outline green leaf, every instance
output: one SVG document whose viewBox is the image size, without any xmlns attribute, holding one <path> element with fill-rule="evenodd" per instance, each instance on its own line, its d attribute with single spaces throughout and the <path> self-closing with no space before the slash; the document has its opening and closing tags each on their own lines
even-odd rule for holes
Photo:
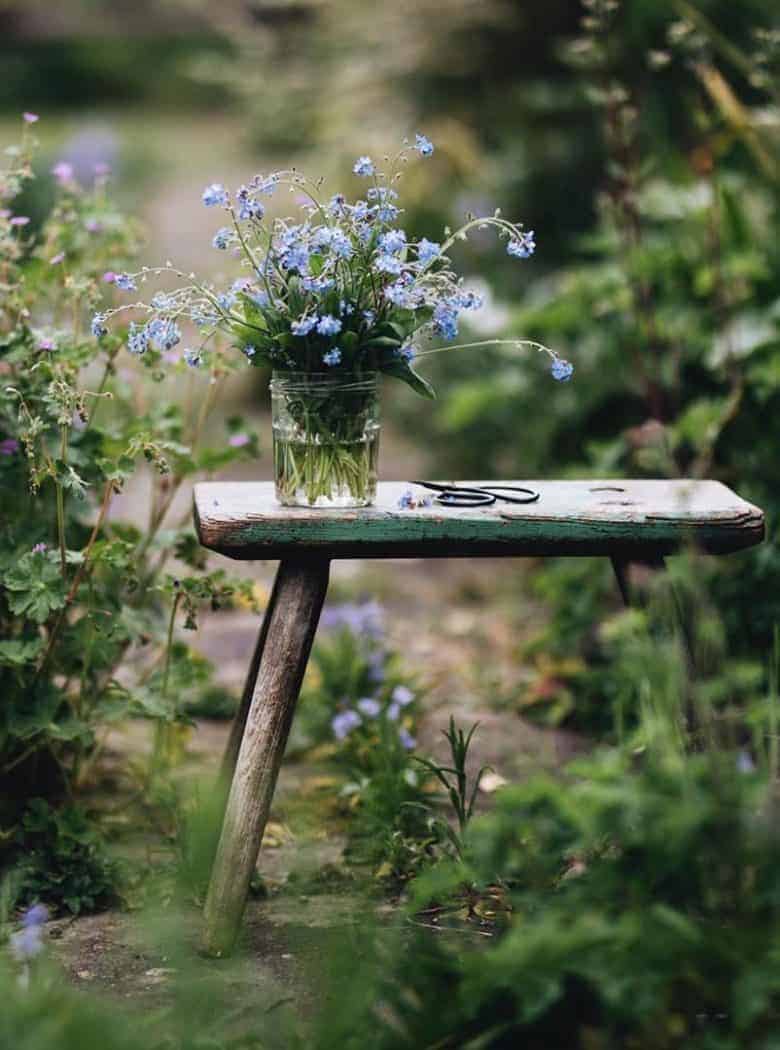
<svg viewBox="0 0 780 1050">
<path fill-rule="evenodd" d="M 239 299 L 242 305 L 245 317 L 247 321 L 261 329 L 266 331 L 266 325 L 264 315 L 262 309 L 245 293 L 239 293 Z"/>
<path fill-rule="evenodd" d="M 413 370 L 407 362 L 400 358 L 393 358 L 379 364 L 379 368 L 383 373 L 399 379 L 406 383 L 417 393 L 430 399 L 435 399 L 436 395 L 434 390 L 430 383 Z"/>
<path fill-rule="evenodd" d="M 387 336 L 379 336 L 369 340 L 364 344 L 366 348 L 396 350 L 401 344 L 398 338 Z"/>
<path fill-rule="evenodd" d="M 51 722 L 46 728 L 48 737 L 65 742 L 70 742 L 79 739 L 88 744 L 92 741 L 94 734 L 88 723 L 75 718 L 69 718 L 60 722 Z"/>
<path fill-rule="evenodd" d="M 27 553 L 4 577 L 3 582 L 8 592 L 8 602 L 11 610 L 15 615 L 26 616 L 39 624 L 46 622 L 50 615 L 64 606 L 66 597 L 65 585 L 58 565 L 47 557 L 40 554 Z"/>
<path fill-rule="evenodd" d="M 352 331 L 348 331 L 341 336 L 340 342 L 345 351 L 351 354 L 358 348 L 358 334 Z"/>
<path fill-rule="evenodd" d="M 266 336 L 266 332 L 258 326 L 256 327 L 249 324 L 243 324 L 236 322 L 232 322 L 230 326 L 231 330 L 234 334 L 241 345 L 258 345 Z"/>
<path fill-rule="evenodd" d="M 7 727 L 10 735 L 21 741 L 28 740 L 42 734 L 49 734 L 56 720 L 58 712 L 62 705 L 62 696 L 57 690 L 45 684 L 37 693 L 31 693 L 27 698 L 25 710 L 12 707 L 7 715 Z"/>
<path fill-rule="evenodd" d="M 35 661 L 42 647 L 42 641 L 39 637 L 31 640 L 13 640 L 0 642 L 0 665 L 18 667 Z"/>
<path fill-rule="evenodd" d="M 88 483 L 69 465 L 67 469 L 60 478 L 60 482 L 65 489 L 72 492 L 79 498 L 84 498 Z"/>
</svg>

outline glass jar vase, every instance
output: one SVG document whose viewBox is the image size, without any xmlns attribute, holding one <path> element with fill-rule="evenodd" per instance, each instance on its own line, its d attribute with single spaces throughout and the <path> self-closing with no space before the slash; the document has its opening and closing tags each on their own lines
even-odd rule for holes
<svg viewBox="0 0 780 1050">
<path fill-rule="evenodd" d="M 379 418 L 378 375 L 375 371 L 358 375 L 274 371 L 271 383 L 274 469 L 277 500 L 284 506 L 335 508 L 365 507 L 375 501 L 380 427 Z"/>
</svg>

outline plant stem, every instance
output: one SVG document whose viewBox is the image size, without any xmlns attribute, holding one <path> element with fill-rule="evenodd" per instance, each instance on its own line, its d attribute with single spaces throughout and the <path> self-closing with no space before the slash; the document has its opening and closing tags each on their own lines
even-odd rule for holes
<svg viewBox="0 0 780 1050">
<path fill-rule="evenodd" d="M 517 348 L 526 346 L 539 352 L 547 353 L 551 358 L 555 359 L 559 356 L 555 351 L 543 344 L 533 340 L 521 339 L 488 339 L 469 343 L 443 346 L 414 353 L 414 359 L 452 350 L 475 348 L 488 346 L 507 345 Z"/>
<path fill-rule="evenodd" d="M 60 480 L 55 477 L 57 512 L 57 521 L 62 577 L 66 580 L 66 554 L 65 531 L 65 507 L 64 490 Z M 60 454 L 60 459 L 63 465 L 67 462 L 67 427 L 61 425 Z"/>
<path fill-rule="evenodd" d="M 48 642 L 36 675 L 36 679 L 43 670 L 51 654 L 55 642 L 69 607 L 75 598 L 79 587 L 88 566 L 91 551 L 101 528 L 105 520 L 113 493 L 113 482 L 108 481 L 105 486 L 102 504 L 98 516 L 83 553 L 82 561 L 78 566 L 63 606 L 49 636 Z"/>
<path fill-rule="evenodd" d="M 175 618 L 182 595 L 180 591 L 176 595 L 173 602 L 168 626 L 166 644 L 166 656 L 161 694 L 162 698 L 166 700 L 169 680 L 174 627 L 175 627 Z"/>
<path fill-rule="evenodd" d="M 155 728 L 154 743 L 148 775 L 149 785 L 153 782 L 155 775 L 168 763 L 169 739 L 171 723 L 166 721 L 158 721 Z M 173 637 L 175 625 L 175 619 L 183 593 L 179 591 L 175 596 L 171 609 L 168 626 L 166 642 L 166 652 L 161 691 L 161 699 L 164 703 L 167 698 L 172 654 Z M 174 703 L 174 719 L 178 713 L 178 703 Z"/>
</svg>

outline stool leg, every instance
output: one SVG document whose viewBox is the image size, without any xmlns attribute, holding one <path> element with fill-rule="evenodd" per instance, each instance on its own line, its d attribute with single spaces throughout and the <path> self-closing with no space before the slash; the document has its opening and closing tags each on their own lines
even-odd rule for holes
<svg viewBox="0 0 780 1050">
<path fill-rule="evenodd" d="M 280 566 L 277 570 L 272 590 L 265 611 L 250 665 L 245 682 L 240 704 L 232 722 L 230 734 L 223 757 L 220 770 L 220 781 L 226 793 L 229 788 L 235 769 L 241 744 L 249 713 L 264 649 L 265 649 L 269 626 L 279 590 Z"/>
<path fill-rule="evenodd" d="M 620 558 L 615 556 L 611 557 L 611 562 L 623 603 L 627 607 L 632 606 L 632 597 L 630 583 L 630 569 L 632 564 L 640 565 L 649 569 L 665 570 L 665 559 L 660 555 L 655 557 L 649 556 L 640 561 Z"/>
<path fill-rule="evenodd" d="M 324 560 L 316 562 L 283 561 L 279 567 L 275 589 L 275 599 L 269 615 L 263 652 L 239 750 L 205 907 L 205 929 L 203 947 L 207 954 L 218 957 L 230 952 L 234 944 L 256 862 L 301 684 L 328 585 L 329 563 Z"/>
</svg>

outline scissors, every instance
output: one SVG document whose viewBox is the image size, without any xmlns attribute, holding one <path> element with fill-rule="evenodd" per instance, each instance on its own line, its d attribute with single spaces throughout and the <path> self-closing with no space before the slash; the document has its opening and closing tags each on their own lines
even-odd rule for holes
<svg viewBox="0 0 780 1050">
<path fill-rule="evenodd" d="M 435 501 L 441 505 L 471 507 L 492 505 L 499 501 L 520 504 L 536 502 L 540 497 L 539 491 L 529 488 L 508 485 L 462 486 L 455 483 L 449 484 L 418 481 L 411 483 L 436 492 Z M 508 491 L 516 495 L 505 495 Z"/>
</svg>

